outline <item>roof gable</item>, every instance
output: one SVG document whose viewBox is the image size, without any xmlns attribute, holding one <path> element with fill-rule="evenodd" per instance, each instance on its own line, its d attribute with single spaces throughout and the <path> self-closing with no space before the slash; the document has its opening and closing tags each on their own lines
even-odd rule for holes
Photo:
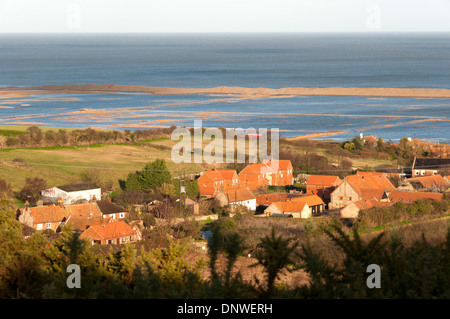
<svg viewBox="0 0 450 319">
<path fill-rule="evenodd" d="M 93 231 L 99 235 L 103 239 L 110 239 L 133 235 L 136 233 L 131 226 L 130 226 L 123 221 L 115 222 L 97 225 L 93 225 L 88 228 L 85 232 L 91 233 Z"/>
<path fill-rule="evenodd" d="M 340 178 L 338 176 L 326 175 L 310 175 L 306 183 L 307 187 L 308 185 L 331 186 L 335 186 L 341 182 Z"/>
</svg>

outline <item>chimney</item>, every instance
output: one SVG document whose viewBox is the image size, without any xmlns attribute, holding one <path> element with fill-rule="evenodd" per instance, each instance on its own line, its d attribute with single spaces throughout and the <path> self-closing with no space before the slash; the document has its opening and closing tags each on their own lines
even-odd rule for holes
<svg viewBox="0 0 450 319">
<path fill-rule="evenodd" d="M 37 200 L 37 205 L 38 207 L 42 207 L 43 206 L 43 202 L 42 198 L 39 198 L 38 202 Z"/>
<path fill-rule="evenodd" d="M 59 198 L 58 201 L 58 205 L 62 208 L 64 208 L 64 203 L 62 198 Z"/>
</svg>

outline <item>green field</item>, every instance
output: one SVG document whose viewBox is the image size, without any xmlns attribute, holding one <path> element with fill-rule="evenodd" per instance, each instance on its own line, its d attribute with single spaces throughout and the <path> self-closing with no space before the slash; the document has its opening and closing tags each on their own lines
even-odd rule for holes
<svg viewBox="0 0 450 319">
<path fill-rule="evenodd" d="M 132 145 L 97 145 L 97 147 L 89 147 L 63 148 L 59 147 L 51 148 L 19 149 L 0 151 L 0 178 L 4 179 L 10 183 L 14 191 L 18 191 L 23 187 L 26 178 L 38 176 L 44 178 L 49 186 L 80 182 L 82 173 L 90 169 L 103 169 L 108 171 L 118 186 L 119 179 L 126 179 L 128 173 L 143 169 L 145 164 L 159 158 L 165 159 L 174 177 L 189 172 L 198 172 L 204 169 L 200 164 L 176 164 L 171 161 L 171 150 L 163 150 L 152 147 Z M 162 141 L 151 143 L 169 144 L 173 141 Z"/>
</svg>

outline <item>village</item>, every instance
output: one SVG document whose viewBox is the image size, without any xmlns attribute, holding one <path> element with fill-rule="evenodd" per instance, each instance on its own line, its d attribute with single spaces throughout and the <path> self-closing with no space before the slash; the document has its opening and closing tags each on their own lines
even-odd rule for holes
<svg viewBox="0 0 450 319">
<path fill-rule="evenodd" d="M 194 178 L 203 201 L 212 201 L 220 207 L 226 207 L 233 213 L 247 213 L 256 218 L 288 218 L 299 219 L 322 218 L 337 218 L 350 221 L 357 218 L 360 211 L 375 207 L 383 207 L 392 206 L 399 202 L 411 204 L 418 200 L 442 201 L 443 195 L 450 192 L 450 176 L 445 175 L 450 164 L 450 159 L 415 158 L 412 170 L 392 173 L 358 171 L 342 179 L 332 175 L 306 175 L 296 176 L 290 160 L 281 160 L 250 164 L 239 172 L 229 169 L 208 169 L 200 173 L 198 178 Z M 97 185 L 79 184 L 56 186 L 41 190 L 40 197 L 35 206 L 31 206 L 27 200 L 25 207 L 17 209 L 16 218 L 23 226 L 24 237 L 38 231 L 50 231 L 58 234 L 64 226 L 70 226 L 73 231 L 80 233 L 80 238 L 86 239 L 93 245 L 117 245 L 141 241 L 144 224 L 140 211 L 153 213 L 157 224 L 161 224 L 168 215 L 161 216 L 156 208 L 165 202 L 156 201 L 137 207 L 138 214 L 131 214 L 130 210 L 115 203 Z M 218 219 L 218 214 L 205 216 L 200 213 L 198 200 L 186 196 L 177 200 L 187 214 L 177 220 L 195 219 L 193 220 Z M 303 179 L 304 189 L 294 188 L 295 179 Z M 396 188 L 392 181 L 392 177 L 399 181 Z"/>
</svg>

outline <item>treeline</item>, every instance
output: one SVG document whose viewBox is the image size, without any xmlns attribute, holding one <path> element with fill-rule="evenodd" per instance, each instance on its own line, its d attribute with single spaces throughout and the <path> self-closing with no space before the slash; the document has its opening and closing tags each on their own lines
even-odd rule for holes
<svg viewBox="0 0 450 319">
<path fill-rule="evenodd" d="M 11 136 L 0 136 L 0 148 L 19 148 L 42 147 L 71 146 L 88 145 L 102 143 L 130 143 L 161 138 L 168 138 L 175 127 L 165 128 L 160 128 L 145 130 L 138 130 L 134 131 L 128 130 L 121 131 L 115 130 L 97 130 L 92 128 L 71 130 L 69 131 L 65 129 L 51 130 L 44 131 L 37 126 L 27 127 L 26 133 L 18 134 Z"/>
<path fill-rule="evenodd" d="M 339 144 L 341 148 L 361 157 L 383 158 L 397 161 L 398 165 L 411 166 L 415 157 L 422 157 L 430 155 L 429 151 L 424 145 L 415 144 L 409 141 L 407 137 L 400 139 L 399 143 L 393 143 L 390 141 L 386 142 L 381 137 L 375 142 L 373 142 L 362 140 L 358 135 L 352 139 Z"/>
<path fill-rule="evenodd" d="M 243 299 L 250 298 L 324 298 L 328 299 L 369 298 L 450 298 L 450 229 L 445 241 L 432 245 L 424 238 L 410 245 L 405 245 L 400 237 L 384 238 L 382 234 L 369 240 L 363 240 L 356 231 L 347 235 L 338 227 L 326 234 L 343 257 L 339 264 L 329 263 L 308 241 L 300 242 L 292 237 L 281 237 L 275 230 L 261 238 L 254 256 L 255 266 L 262 267 L 262 280 L 245 280 L 235 264 L 246 247 L 239 233 L 229 222 L 228 218 L 220 219 L 213 224 L 213 235 L 208 242 L 207 260 L 201 259 L 194 263 L 188 262 L 186 257 L 190 244 L 188 237 L 183 240 L 169 240 L 168 246 L 139 252 L 131 243 L 121 246 L 119 250 L 110 250 L 102 254 L 95 254 L 89 242 L 79 238 L 78 234 L 65 227 L 61 237 L 50 242 L 38 231 L 25 240 L 22 235 L 22 225 L 14 219 L 14 211 L 10 202 L 1 199 L 0 209 L 0 298 L 84 298 L 88 299 L 103 298 L 152 298 L 202 299 L 211 298 Z M 302 268 L 310 278 L 309 283 L 295 286 L 279 281 L 280 274 Z M 66 267 L 72 263 L 80 266 L 81 288 L 68 288 L 67 281 L 69 274 Z M 374 264 L 380 267 L 380 288 L 369 288 L 367 267 Z M 224 266 L 218 266 L 221 255 L 225 260 Z M 207 269 L 209 276 L 204 276 L 201 271 Z"/>
</svg>

